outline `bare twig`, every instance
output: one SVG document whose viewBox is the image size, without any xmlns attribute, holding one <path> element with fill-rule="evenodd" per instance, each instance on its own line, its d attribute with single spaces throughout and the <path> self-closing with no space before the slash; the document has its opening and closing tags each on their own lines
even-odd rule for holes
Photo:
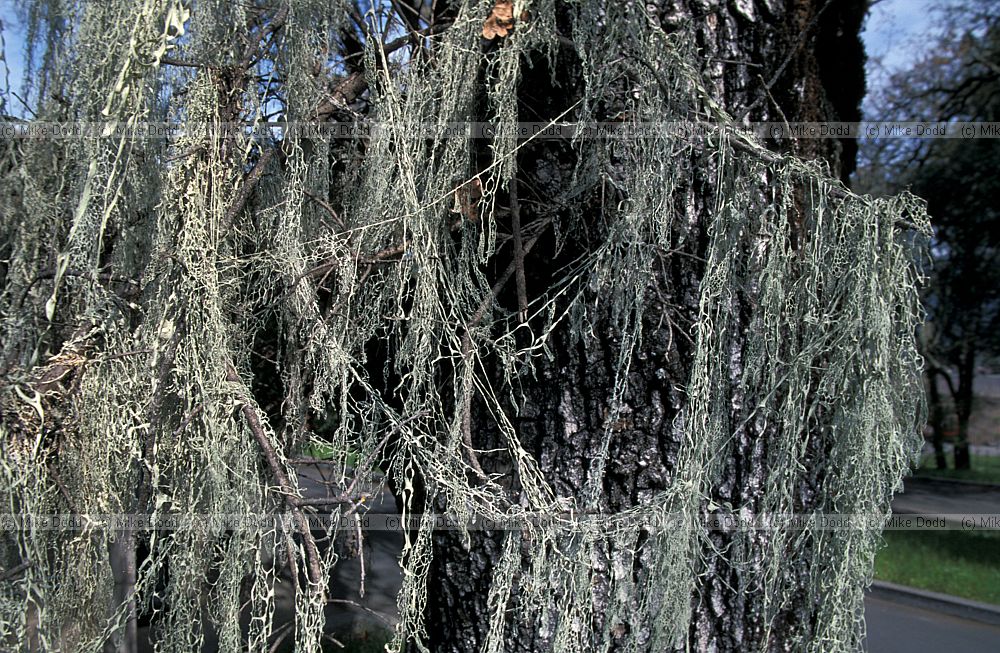
<svg viewBox="0 0 1000 653">
<path fill-rule="evenodd" d="M 420 411 L 407 418 L 392 427 L 370 453 L 358 462 L 355 470 L 362 469 L 367 469 L 374 462 L 374 458 L 379 452 L 388 442 L 391 437 L 411 422 L 426 415 L 426 411 Z M 356 473 L 355 477 L 345 490 L 344 495 L 352 495 L 361 475 Z"/>
<path fill-rule="evenodd" d="M 33 563 L 29 561 L 25 561 L 7 570 L 0 574 L 0 582 L 6 581 L 18 575 L 33 566 Z"/>
<path fill-rule="evenodd" d="M 523 323 L 527 320 L 527 304 L 526 283 L 524 265 L 524 255 L 518 197 L 518 184 L 515 164 L 515 172 L 509 183 L 510 206 L 514 253 L 515 275 L 519 321 Z"/>
<path fill-rule="evenodd" d="M 275 154 L 275 149 L 267 149 L 262 154 L 244 181 L 233 203 L 224 215 L 222 222 L 222 234 L 227 233 L 237 217 L 245 207 L 266 167 Z"/>
<path fill-rule="evenodd" d="M 463 442 L 468 454 L 470 464 L 473 469 L 484 481 L 489 482 L 490 478 L 483 469 L 479 461 L 472 441 L 471 428 L 471 417 L 472 385 L 471 380 L 464 389 L 463 396 L 462 432 Z M 467 331 L 462 338 L 463 359 L 468 358 L 471 352 L 471 336 Z"/>
<path fill-rule="evenodd" d="M 345 229 L 345 224 L 339 215 L 327 201 L 308 191 L 303 189 L 303 193 L 323 208 L 340 229 Z"/>
<path fill-rule="evenodd" d="M 342 604 L 351 606 L 367 612 L 371 614 L 391 627 L 393 625 L 390 619 L 389 619 L 384 615 L 368 607 L 348 599 L 340 599 L 332 598 L 327 600 L 327 603 L 332 604 Z"/>
<path fill-rule="evenodd" d="M 50 465 L 46 465 L 49 476 L 55 483 L 60 493 L 66 502 L 71 512 L 75 514 L 78 513 L 73 499 L 58 473 Z"/>
<path fill-rule="evenodd" d="M 159 59 L 160 65 L 166 65 L 178 67 L 189 67 L 198 68 L 205 67 L 205 64 L 180 60 L 172 57 L 164 56 Z"/>
<path fill-rule="evenodd" d="M 410 244 L 405 238 L 402 243 L 384 248 L 367 257 L 359 257 L 355 260 L 372 265 L 387 262 L 395 257 L 404 255 Z M 292 285 L 306 277 L 325 277 L 331 270 L 339 265 L 341 261 L 336 259 L 332 259 L 319 264 L 301 274 Z M 452 222 L 449 227 L 450 231 L 457 231 L 466 221 L 460 217 Z M 367 276 L 367 271 L 361 277 Z"/>
<path fill-rule="evenodd" d="M 192 409 L 187 413 L 173 433 L 173 439 L 175 440 L 185 431 L 187 427 L 194 418 L 201 413 L 204 407 L 204 404 L 199 404 Z"/>
<path fill-rule="evenodd" d="M 470 320 L 462 337 L 462 352 L 463 360 L 472 354 L 471 331 L 481 321 L 490 305 L 495 299 L 499 292 L 515 272 L 517 265 L 516 254 L 515 260 L 511 262 L 505 271 L 491 289 L 491 293 L 483 299 Z M 486 482 L 491 479 L 485 472 L 479 462 L 472 442 L 471 431 L 471 389 L 467 389 L 462 419 L 462 427 L 463 441 L 469 455 L 470 465 L 477 474 Z M 523 258 L 534 246 L 542 232 L 541 227 L 536 234 L 526 243 L 521 251 L 521 260 L 523 266 Z M 547 218 L 542 221 L 542 228 L 552 220 Z M 527 306 L 525 301 L 524 309 L 526 317 Z"/>
<path fill-rule="evenodd" d="M 14 91 L 10 89 L 10 92 L 22 105 L 32 116 L 33 118 L 37 119 L 38 117 L 37 113 L 31 108 L 29 104 Z"/>
<path fill-rule="evenodd" d="M 801 50 L 807 39 L 819 22 L 822 15 L 832 3 L 833 0 L 827 0 L 812 18 L 808 25 L 803 28 L 793 48 L 791 48 L 778 68 L 764 87 L 767 92 L 775 85 L 797 53 Z M 753 109 L 765 99 L 765 95 L 761 95 L 745 109 L 737 119 L 737 122 L 742 122 L 743 119 L 750 115 Z"/>
<path fill-rule="evenodd" d="M 138 355 L 152 353 L 152 348 L 144 348 L 119 353 L 102 355 L 94 359 L 86 362 L 91 363 L 98 363 Z"/>
<path fill-rule="evenodd" d="M 287 622 L 288 623 L 283 624 L 274 630 L 273 634 L 275 638 L 267 653 L 276 653 L 280 648 L 284 641 L 292 631 L 292 627 L 295 623 L 294 619 Z"/>
<path fill-rule="evenodd" d="M 322 638 L 330 641 L 342 649 L 346 648 L 345 644 L 333 636 L 329 634 L 323 632 Z"/>
<path fill-rule="evenodd" d="M 369 454 L 356 465 L 354 478 L 343 492 L 335 496 L 303 499 L 297 499 L 297 505 L 302 506 L 321 506 L 341 504 L 356 504 L 341 516 L 348 516 L 354 512 L 360 504 L 370 496 L 366 493 L 359 493 L 355 490 L 362 476 L 357 470 L 367 469 L 374 461 L 379 452 L 388 442 L 392 437 L 409 423 L 427 414 L 425 411 L 420 411 L 401 421 L 392 427 Z"/>
<path fill-rule="evenodd" d="M 355 513 L 355 526 L 358 539 L 358 547 L 360 567 L 360 577 L 359 594 L 363 599 L 365 592 L 365 584 L 366 572 L 364 559 L 363 540 L 363 535 L 361 525 L 360 516 Z"/>
<path fill-rule="evenodd" d="M 166 395 L 164 387 L 173 367 L 183 328 L 184 318 L 182 314 L 177 317 L 173 333 L 161 352 L 151 390 L 151 398 L 146 410 L 145 420 L 146 428 L 142 443 L 142 453 L 140 469 L 140 484 L 137 495 L 137 510 L 143 510 L 152 492 L 151 484 L 152 480 L 151 471 L 153 467 L 151 460 L 154 452 L 160 412 Z"/>
<path fill-rule="evenodd" d="M 469 322 L 468 329 L 477 326 L 484 316 L 488 308 L 503 287 L 515 272 L 516 263 L 512 261 L 498 280 L 491 288 L 491 293 L 481 301 L 479 306 Z M 523 255 L 527 255 L 535 245 L 542 232 L 542 229 L 551 222 L 551 218 L 545 218 L 536 222 L 541 222 L 538 232 L 524 244 L 523 251 Z"/>
<path fill-rule="evenodd" d="M 318 507 L 341 504 L 352 504 L 356 502 L 360 503 L 367 499 L 369 495 L 362 493 L 347 495 L 345 492 L 337 495 L 328 497 L 320 497 L 300 499 L 297 500 L 297 505 L 303 507 L 311 506 Z"/>
<path fill-rule="evenodd" d="M 305 544 L 310 584 L 322 586 L 322 576 L 319 553 L 307 520 L 301 509 L 301 500 L 297 497 L 276 453 L 267 436 L 256 412 L 245 397 L 244 397 L 240 409 L 264 456 L 271 473 L 281 490 L 283 500 L 292 512 L 293 518 Z M 241 383 L 240 378 L 232 364 L 227 364 L 226 379 L 233 383 Z"/>
<path fill-rule="evenodd" d="M 480 464 L 472 441 L 471 426 L 472 382 L 471 379 L 463 386 L 462 397 L 462 420 L 461 427 L 463 443 L 467 451 L 471 468 L 485 481 L 489 482 L 490 478 L 485 472 Z M 462 337 L 461 348 L 462 360 L 472 366 L 470 359 L 472 352 L 471 327 L 466 329 Z M 490 296 L 495 296 L 496 290 Z"/>
<path fill-rule="evenodd" d="M 87 280 L 93 280 L 111 283 L 118 283 L 129 284 L 138 289 L 139 283 L 133 279 L 115 276 L 109 273 L 103 273 L 91 274 L 83 273 L 72 270 L 67 270 L 63 272 L 63 276 L 81 278 Z M 22 306 L 31 290 L 38 282 L 49 279 L 54 279 L 57 275 L 56 269 L 52 268 L 38 272 L 20 293 L 17 306 Z"/>
<path fill-rule="evenodd" d="M 285 3 L 263 27 L 260 36 L 253 40 L 248 40 L 241 63 L 239 67 L 245 69 L 250 67 L 254 62 L 258 54 L 261 50 L 261 44 L 267 39 L 283 27 L 287 19 L 289 12 L 289 4 Z"/>
<path fill-rule="evenodd" d="M 327 99 L 320 103 L 313 113 L 312 119 L 322 121 L 332 116 L 339 107 L 347 108 L 349 104 L 362 95 L 367 88 L 367 80 L 364 74 L 360 72 L 353 72 L 341 81 Z"/>
<path fill-rule="evenodd" d="M 288 462 L 293 464 L 310 465 L 340 465 L 342 461 L 334 460 L 317 459 L 308 457 L 295 457 L 293 458 L 287 458 Z"/>
</svg>

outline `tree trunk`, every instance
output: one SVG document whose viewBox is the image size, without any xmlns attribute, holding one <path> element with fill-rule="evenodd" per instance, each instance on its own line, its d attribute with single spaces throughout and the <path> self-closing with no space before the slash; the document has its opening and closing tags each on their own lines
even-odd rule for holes
<svg viewBox="0 0 1000 653">
<path fill-rule="evenodd" d="M 693 363 L 692 326 L 696 320 L 713 191 L 710 170 L 702 186 L 695 189 L 685 219 L 692 228 L 680 256 L 660 256 L 654 283 L 647 290 L 642 344 L 629 355 L 629 370 L 619 405 L 609 403 L 623 342 L 605 310 L 602 331 L 580 341 L 561 330 L 551 336 L 551 357 L 524 386 L 525 402 L 519 409 L 508 405 L 519 439 L 536 459 L 559 495 L 584 501 L 596 471 L 591 465 L 608 424 L 615 435 L 599 487 L 599 511 L 611 514 L 633 507 L 671 484 L 684 434 L 674 423 L 688 401 L 684 394 Z M 751 120 L 857 120 L 863 88 L 863 52 L 857 35 L 865 7 L 864 2 L 808 2 L 711 3 L 707 11 L 697 2 L 678 1 L 651 8 L 666 30 L 688 19 L 697 27 L 698 43 L 713 96 L 734 117 L 748 113 Z M 793 640 L 807 639 L 815 607 L 805 593 L 772 621 L 780 627 L 765 633 L 763 599 L 744 583 L 768 554 L 765 540 L 759 540 L 741 570 L 716 553 L 733 544 L 729 533 L 715 532 L 710 547 L 700 553 L 699 584 L 691 598 L 693 614 L 688 646 L 697 650 L 785 650 Z M 504 533 L 474 531 L 470 543 L 448 532 L 435 533 L 425 621 L 433 650 L 442 653 L 483 650 L 493 609 L 488 596 L 505 542 Z M 770 426 L 739 428 L 723 456 L 725 468 L 713 494 L 716 502 L 753 507 L 765 484 L 764 455 Z M 521 115 L 550 117 L 558 114 L 557 104 L 544 99 L 569 95 L 564 77 L 561 90 L 552 89 L 548 71 L 536 63 L 520 82 L 524 97 Z M 853 169 L 854 144 L 819 139 L 798 142 L 794 152 L 806 158 L 826 158 L 843 177 Z M 508 624 L 503 651 L 546 651 L 552 646 L 552 633 Z M 528 288 L 579 256 L 591 251 L 587 242 L 577 242 L 553 259 L 528 258 Z M 602 605 L 594 605 L 592 631 L 610 631 L 618 644 L 651 640 L 638 632 L 643 624 L 604 622 Z M 731 362 L 733 379 L 738 378 L 749 324 L 755 308 L 746 296 L 733 308 L 745 330 L 736 336 Z M 803 510 L 809 510 L 824 455 L 814 442 L 806 460 L 817 467 L 801 492 Z M 487 450 L 503 443 L 482 418 L 474 431 L 476 449 Z M 609 574 L 617 552 L 606 546 L 595 554 L 594 571 Z M 519 166 L 521 188 L 541 185 L 526 162 Z M 574 52 L 560 52 L 560 71 L 573 69 Z M 807 560 L 788 568 L 788 574 L 808 568 Z M 516 312 L 515 297 L 501 297 Z M 488 455 L 480 462 L 492 472 Z M 734 412 L 742 399 L 732 395 Z M 521 541 L 523 554 L 533 545 Z M 593 215 L 596 230 L 601 216 Z"/>
<path fill-rule="evenodd" d="M 944 440 L 943 409 L 939 390 L 937 386 L 938 375 L 940 371 L 934 368 L 928 368 L 927 376 L 928 380 L 930 417 L 931 425 L 933 431 L 932 440 L 935 456 L 936 468 L 940 470 L 947 470 L 947 462 L 944 447 Z"/>
<path fill-rule="evenodd" d="M 971 465 L 968 436 L 969 421 L 971 416 L 973 401 L 973 387 L 975 372 L 975 346 L 968 338 L 963 344 L 958 369 L 958 385 L 955 396 L 956 410 L 958 421 L 958 435 L 954 446 L 955 470 L 969 470 Z"/>
</svg>

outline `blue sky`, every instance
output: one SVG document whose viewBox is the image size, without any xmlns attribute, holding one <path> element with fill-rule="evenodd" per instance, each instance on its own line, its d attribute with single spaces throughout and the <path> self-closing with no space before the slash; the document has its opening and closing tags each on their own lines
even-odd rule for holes
<svg viewBox="0 0 1000 653">
<path fill-rule="evenodd" d="M 869 92 L 876 91 L 890 72 L 904 68 L 925 54 L 927 46 L 939 31 L 932 8 L 956 4 L 956 0 L 877 0 L 872 6 L 861 35 L 864 40 L 869 59 L 866 72 Z"/>
<path fill-rule="evenodd" d="M 3 27 L 2 35 L 3 41 L 4 60 L 0 62 L 0 89 L 6 90 L 8 86 L 20 95 L 22 86 L 23 68 L 24 30 L 18 19 L 18 12 L 15 7 L 13 0 L 0 0 L 0 21 Z M 23 115 L 23 109 L 12 96 L 10 100 L 15 106 L 6 107 L 7 112 L 19 116 Z"/>
<path fill-rule="evenodd" d="M 920 38 L 933 30 L 931 8 L 944 3 L 939 0 L 879 0 L 872 7 L 862 35 L 870 58 L 874 60 L 880 59 L 882 64 L 890 68 L 898 68 L 905 65 L 921 54 L 922 44 L 927 42 Z"/>
</svg>

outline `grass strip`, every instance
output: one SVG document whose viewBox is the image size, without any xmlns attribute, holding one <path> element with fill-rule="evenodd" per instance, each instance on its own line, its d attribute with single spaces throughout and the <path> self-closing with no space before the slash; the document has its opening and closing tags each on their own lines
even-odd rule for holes
<svg viewBox="0 0 1000 653">
<path fill-rule="evenodd" d="M 875 573 L 876 579 L 979 601 L 1000 605 L 1000 531 L 973 532 L 950 530 L 945 531 L 923 530 L 919 531 L 885 531 L 884 536 L 886 545 L 876 557 Z"/>
</svg>

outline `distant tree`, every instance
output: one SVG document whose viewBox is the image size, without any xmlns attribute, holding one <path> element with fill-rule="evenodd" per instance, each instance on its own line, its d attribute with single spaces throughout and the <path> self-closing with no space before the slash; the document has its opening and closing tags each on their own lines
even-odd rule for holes
<svg viewBox="0 0 1000 653">
<path fill-rule="evenodd" d="M 952 129 L 950 137 L 921 140 L 876 140 L 864 144 L 863 190 L 874 192 L 881 190 L 892 193 L 907 188 L 927 201 L 934 228 L 932 277 L 924 292 L 929 324 L 924 343 L 938 466 L 946 464 L 942 448 L 943 412 L 937 385 L 942 381 L 949 390 L 957 418 L 957 440 L 955 444 L 955 468 L 969 469 L 968 428 L 973 405 L 973 379 L 983 356 L 996 354 L 1000 345 L 1000 174 L 1000 138 L 986 130 L 967 140 Z M 970 0 L 935 11 L 942 33 L 919 61 L 892 75 L 886 88 L 875 98 L 873 119 L 939 122 L 953 121 L 1000 122 L 1000 3 L 995 0 Z"/>
</svg>

